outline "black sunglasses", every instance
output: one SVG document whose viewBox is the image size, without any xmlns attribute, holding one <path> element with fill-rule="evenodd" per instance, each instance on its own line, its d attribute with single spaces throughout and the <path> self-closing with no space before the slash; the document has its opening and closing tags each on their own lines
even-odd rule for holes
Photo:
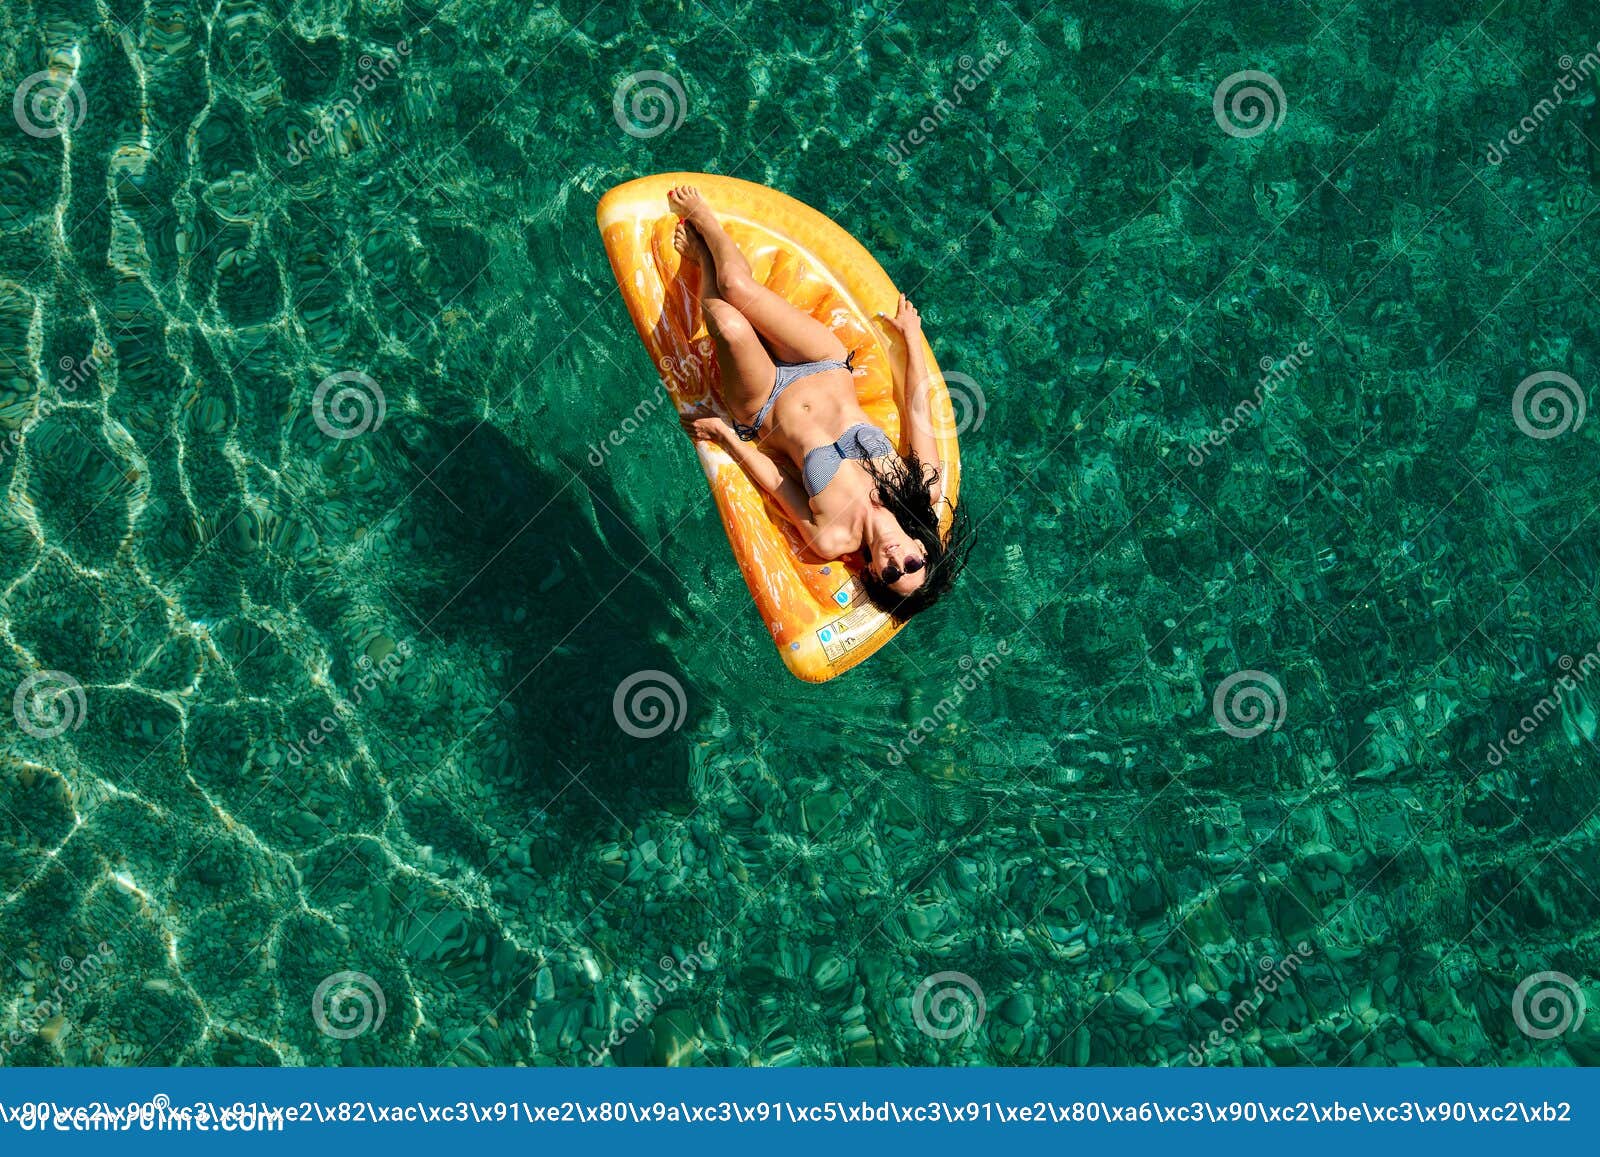
<svg viewBox="0 0 1600 1157">
<path fill-rule="evenodd" d="M 892 585 L 906 574 L 913 574 L 923 570 L 924 560 L 916 558 L 911 558 L 906 560 L 903 573 L 900 568 L 891 563 L 885 566 L 881 573 L 882 580 L 887 584 Z"/>
</svg>

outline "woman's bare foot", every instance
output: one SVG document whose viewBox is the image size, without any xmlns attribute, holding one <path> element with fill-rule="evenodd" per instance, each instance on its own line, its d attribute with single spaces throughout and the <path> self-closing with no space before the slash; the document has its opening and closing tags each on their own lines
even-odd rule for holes
<svg viewBox="0 0 1600 1157">
<path fill-rule="evenodd" d="M 699 226 L 704 230 L 718 227 L 718 223 L 709 203 L 695 186 L 686 185 L 674 187 L 668 194 L 669 207 L 679 216 Z"/>
<path fill-rule="evenodd" d="M 714 263 L 720 295 L 742 310 L 749 290 L 754 288 L 752 272 L 748 261 L 716 216 L 707 200 L 695 186 L 683 185 L 670 189 L 667 199 L 672 210 L 681 217 L 691 233 L 697 232 L 704 245 L 708 273 Z"/>
<path fill-rule="evenodd" d="M 673 246 L 684 262 L 696 265 L 705 265 L 709 260 L 709 254 L 705 244 L 697 229 L 686 221 L 680 220 L 676 226 L 673 237 Z"/>
</svg>

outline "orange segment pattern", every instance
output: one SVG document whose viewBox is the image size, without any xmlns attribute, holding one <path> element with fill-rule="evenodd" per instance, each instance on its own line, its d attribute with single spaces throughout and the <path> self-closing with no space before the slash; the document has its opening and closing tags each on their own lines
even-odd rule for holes
<svg viewBox="0 0 1600 1157">
<path fill-rule="evenodd" d="M 899 294 L 880 266 L 856 240 L 824 215 L 776 190 L 733 178 L 697 173 L 668 173 L 639 179 L 610 190 L 601 201 L 596 215 L 608 257 L 633 322 L 663 382 L 680 411 L 709 400 L 722 412 L 716 359 L 688 282 L 678 278 L 679 257 L 671 245 L 676 219 L 667 206 L 666 192 L 677 184 L 695 184 L 707 198 L 751 264 L 756 279 L 831 328 L 855 355 L 856 387 L 863 408 L 903 452 L 907 445 L 900 410 L 904 384 L 900 337 L 876 314 L 893 311 Z M 799 537 L 780 510 L 720 447 L 701 442 L 696 447 L 735 557 L 770 634 L 789 670 L 801 679 L 820 683 L 856 666 L 887 643 L 900 628 L 868 604 L 855 577 L 860 559 L 810 562 L 801 557 Z M 954 413 L 931 349 L 925 350 L 932 378 L 932 406 L 947 497 L 954 503 L 959 495 L 959 462 Z"/>
</svg>

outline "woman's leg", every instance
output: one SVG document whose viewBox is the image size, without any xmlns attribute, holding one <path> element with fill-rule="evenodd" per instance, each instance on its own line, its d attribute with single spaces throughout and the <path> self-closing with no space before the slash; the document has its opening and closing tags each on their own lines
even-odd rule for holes
<svg viewBox="0 0 1600 1157">
<path fill-rule="evenodd" d="M 748 422 L 766 401 L 775 383 L 775 366 L 752 325 L 736 307 L 718 295 L 718 281 L 715 263 L 698 234 L 687 224 L 680 221 L 674 235 L 674 245 L 686 263 L 700 266 L 700 301 L 706 328 L 716 345 L 723 401 L 738 421 Z"/>
<path fill-rule="evenodd" d="M 789 304 L 783 298 L 755 281 L 747 260 L 717 220 L 705 198 L 693 186 L 682 186 L 669 192 L 669 206 L 696 229 L 713 259 L 718 295 L 746 316 L 781 361 L 794 362 L 845 358 L 846 349 L 828 327 Z"/>
</svg>

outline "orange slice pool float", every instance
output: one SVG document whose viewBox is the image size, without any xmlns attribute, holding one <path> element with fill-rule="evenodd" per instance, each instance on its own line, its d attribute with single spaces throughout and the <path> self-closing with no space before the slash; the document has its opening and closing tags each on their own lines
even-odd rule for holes
<svg viewBox="0 0 1600 1157">
<path fill-rule="evenodd" d="M 773 189 L 730 177 L 679 172 L 637 179 L 612 189 L 601 199 L 596 216 L 610 263 L 634 324 L 668 392 L 680 411 L 710 402 L 723 414 L 717 363 L 690 281 L 678 278 L 679 258 L 671 243 L 677 219 L 667 204 L 667 191 L 679 184 L 697 185 L 748 260 L 756 280 L 830 327 L 855 357 L 855 383 L 862 408 L 904 454 L 909 444 L 902 417 L 904 354 L 893 347 L 902 339 L 876 315 L 893 311 L 899 293 L 878 263 L 851 235 L 821 213 Z M 870 604 L 856 576 L 861 559 L 813 561 L 803 557 L 801 539 L 779 508 L 720 446 L 703 441 L 695 445 L 734 554 L 768 630 L 789 670 L 801 679 L 821 683 L 856 666 L 889 642 L 900 627 Z M 930 348 L 924 350 L 931 377 L 931 404 L 946 497 L 953 507 L 959 493 L 959 456 L 951 400 Z"/>
</svg>

